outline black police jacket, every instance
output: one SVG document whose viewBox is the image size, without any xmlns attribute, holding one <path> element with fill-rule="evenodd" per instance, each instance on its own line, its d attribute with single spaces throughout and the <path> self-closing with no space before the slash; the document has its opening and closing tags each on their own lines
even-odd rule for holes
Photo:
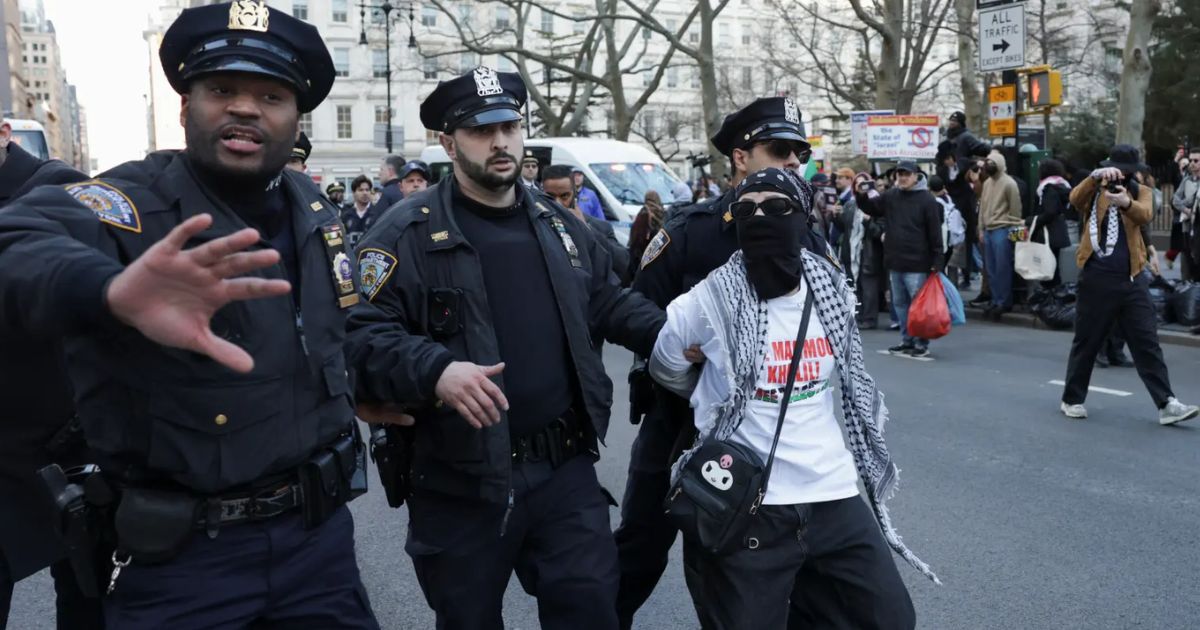
<svg viewBox="0 0 1200 630">
<path fill-rule="evenodd" d="M 452 202 L 453 179 L 447 179 L 392 208 L 361 242 L 357 252 L 365 300 L 352 309 L 348 333 L 351 362 L 356 371 L 359 400 L 397 402 L 413 410 L 416 416 L 413 473 L 413 487 L 497 503 L 507 500 L 511 486 L 511 458 L 508 419 L 503 413 L 500 425 L 475 430 L 450 407 L 435 400 L 435 386 L 444 369 L 454 360 L 489 365 L 502 361 L 490 318 L 486 290 L 477 255 L 458 227 Z M 581 392 L 583 408 L 600 442 L 607 433 L 613 386 L 597 353 L 592 350 L 592 333 L 599 331 L 608 340 L 648 355 L 666 318 L 662 310 L 617 285 L 607 250 L 583 223 L 546 196 L 530 191 L 518 192 L 534 226 L 545 260 L 562 321 L 572 365 L 545 369 L 572 369 Z M 494 382 L 503 390 L 503 373 Z"/>
<path fill-rule="evenodd" d="M 35 471 L 53 461 L 46 445 L 74 414 L 71 390 L 66 374 L 65 356 L 61 340 L 53 336 L 32 336 L 23 331 L 6 327 L 0 317 L 0 402 L 4 403 L 0 417 L 0 554 L 8 566 L 9 575 L 17 581 L 49 565 L 61 556 L 62 550 L 51 526 L 53 515 L 46 504 Z M 84 180 L 87 176 L 59 160 L 40 160 L 11 142 L 6 149 L 7 156 L 0 168 L 0 204 L 6 204 L 38 185 L 67 183 Z"/>
<path fill-rule="evenodd" d="M 159 152 L 104 173 L 99 179 L 70 186 L 37 188 L 0 214 L 0 298 L 6 322 L 33 333 L 65 335 L 77 411 L 88 443 L 107 472 L 135 483 L 175 484 L 199 493 L 215 493 L 288 470 L 305 460 L 318 448 L 351 428 L 354 417 L 343 349 L 346 317 L 332 265 L 337 252 L 346 253 L 336 212 L 306 176 L 285 170 L 283 182 L 290 200 L 300 276 L 294 294 L 232 303 L 217 312 L 210 323 L 214 332 L 244 348 L 256 362 L 251 374 L 237 374 L 197 353 L 160 346 L 115 320 L 103 302 L 104 287 L 113 276 L 187 218 L 209 212 L 215 220 L 189 247 L 245 228 L 247 223 L 200 185 L 178 152 Z M 270 278 L 286 277 L 284 265 L 278 264 L 253 274 Z M 354 277 L 348 260 L 343 259 L 351 283 Z M 351 284 L 349 298 L 358 298 Z"/>
</svg>

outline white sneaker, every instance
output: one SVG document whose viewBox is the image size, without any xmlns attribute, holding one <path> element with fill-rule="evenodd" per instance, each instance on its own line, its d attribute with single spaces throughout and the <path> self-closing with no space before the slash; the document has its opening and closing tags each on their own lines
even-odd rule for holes
<svg viewBox="0 0 1200 630">
<path fill-rule="evenodd" d="M 1060 408 L 1063 414 L 1069 418 L 1080 419 L 1087 418 L 1088 414 L 1086 408 L 1081 404 L 1069 405 L 1063 401 Z"/>
<path fill-rule="evenodd" d="M 1192 419 L 1200 415 L 1200 407 L 1193 405 L 1185 405 L 1172 396 L 1168 402 L 1160 411 L 1160 416 L 1159 421 L 1161 425 L 1169 425 Z"/>
</svg>

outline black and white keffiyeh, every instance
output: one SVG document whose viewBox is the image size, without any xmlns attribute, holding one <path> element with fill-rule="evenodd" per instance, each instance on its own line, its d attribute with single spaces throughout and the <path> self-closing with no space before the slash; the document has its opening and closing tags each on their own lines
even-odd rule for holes
<svg viewBox="0 0 1200 630">
<path fill-rule="evenodd" d="M 1097 194 L 1093 197 L 1092 210 L 1088 227 L 1091 244 L 1094 253 L 1100 258 L 1105 258 L 1112 254 L 1117 244 L 1119 237 L 1119 212 L 1115 206 L 1110 205 L 1106 215 L 1105 244 L 1102 249 L 1099 244 L 1098 215 L 1098 202 L 1101 195 Z"/>
<path fill-rule="evenodd" d="M 882 396 L 865 367 L 862 345 L 856 323 L 854 293 L 844 277 L 826 260 L 807 250 L 803 250 L 803 273 L 808 289 L 813 292 L 815 310 L 833 348 L 839 375 L 843 416 L 849 448 L 866 491 L 869 503 L 885 538 L 894 551 L 937 584 L 941 582 L 930 568 L 906 547 L 892 526 L 885 502 L 896 489 L 899 474 L 882 437 L 888 414 Z M 696 421 L 699 435 L 694 447 L 683 454 L 672 468 L 672 480 L 676 480 L 685 463 L 705 439 L 728 440 L 744 418 L 748 395 L 765 358 L 764 346 L 768 330 L 767 304 L 759 299 L 747 277 L 742 253 L 738 251 L 729 260 L 693 288 L 707 323 L 714 331 L 728 357 L 726 376 L 730 397 L 711 410 L 698 410 Z"/>
</svg>

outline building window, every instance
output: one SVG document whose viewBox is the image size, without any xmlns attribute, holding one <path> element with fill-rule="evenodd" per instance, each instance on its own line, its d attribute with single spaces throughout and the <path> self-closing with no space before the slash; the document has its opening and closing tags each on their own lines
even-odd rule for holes
<svg viewBox="0 0 1200 630">
<path fill-rule="evenodd" d="M 698 30 L 694 27 L 690 27 L 688 31 L 688 38 L 690 43 L 695 44 L 699 43 L 700 39 L 700 35 Z"/>
<path fill-rule="evenodd" d="M 348 77 L 350 65 L 349 58 L 349 49 L 345 48 L 333 48 L 333 58 L 336 77 Z"/>
<path fill-rule="evenodd" d="M 293 0 L 293 7 L 292 11 L 293 17 L 302 20 L 308 20 L 308 0 Z"/>
<path fill-rule="evenodd" d="M 699 89 L 701 81 L 700 73 L 700 69 L 698 67 L 692 70 L 690 84 L 692 89 Z"/>
<path fill-rule="evenodd" d="M 554 15 L 547 9 L 543 8 L 541 11 L 541 31 L 547 34 L 553 34 L 554 30 Z"/>
<path fill-rule="evenodd" d="M 643 68 L 642 71 L 643 86 L 650 86 L 655 71 L 653 66 L 647 63 Z"/>
<path fill-rule="evenodd" d="M 656 134 L 656 120 L 655 113 L 652 111 L 645 112 L 643 121 L 644 125 L 644 129 L 647 137 L 651 138 L 655 138 Z"/>
<path fill-rule="evenodd" d="M 479 63 L 474 53 L 468 52 L 463 52 L 460 56 L 459 74 L 464 74 L 473 70 L 478 67 Z"/>
<path fill-rule="evenodd" d="M 508 58 L 501 55 L 498 59 L 498 70 L 502 72 L 515 72 L 516 70 L 515 64 Z"/>
<path fill-rule="evenodd" d="M 437 17 L 438 11 L 436 7 L 430 6 L 425 6 L 422 8 L 421 19 L 421 24 L 426 27 L 437 27 Z"/>
<path fill-rule="evenodd" d="M 388 73 L 388 61 L 384 50 L 380 49 L 372 49 L 372 70 L 374 78 L 386 78 Z"/>
<path fill-rule="evenodd" d="M 582 14 L 576 13 L 574 17 L 573 24 L 573 34 L 578 35 L 584 34 L 585 30 L 585 25 Z"/>
<path fill-rule="evenodd" d="M 678 29 L 678 25 L 676 19 L 668 19 L 665 23 L 666 30 L 672 34 L 676 34 Z"/>
<path fill-rule="evenodd" d="M 741 41 L 743 45 L 751 45 L 752 37 L 752 31 L 749 25 L 744 24 L 742 27 Z"/>
<path fill-rule="evenodd" d="M 437 79 L 438 73 L 436 58 L 428 57 L 423 60 L 423 78 L 427 80 L 432 80 Z"/>
<path fill-rule="evenodd" d="M 348 22 L 348 0 L 331 0 L 331 20 L 336 23 L 344 23 Z"/>
<path fill-rule="evenodd" d="M 382 125 L 386 126 L 388 122 L 388 108 L 384 105 L 375 105 L 375 125 Z"/>
<path fill-rule="evenodd" d="M 742 68 L 742 88 L 748 90 L 752 89 L 752 84 L 753 78 L 752 67 L 747 66 Z"/>
<path fill-rule="evenodd" d="M 678 81 L 678 67 L 674 66 L 670 66 L 667 71 L 667 81 L 668 87 L 677 87 Z"/>
<path fill-rule="evenodd" d="M 498 30 L 505 30 L 510 28 L 510 15 L 508 7 L 497 7 L 495 13 L 495 28 Z"/>
<path fill-rule="evenodd" d="M 312 116 L 310 112 L 299 115 L 299 130 L 311 138 L 313 134 L 312 127 Z"/>
<path fill-rule="evenodd" d="M 458 6 L 459 21 L 461 25 L 469 27 L 472 22 L 472 8 L 470 2 L 464 2 Z"/>
<path fill-rule="evenodd" d="M 730 24 L 726 22 L 718 25 L 719 31 L 719 43 L 723 46 L 727 46 L 731 44 Z"/>
<path fill-rule="evenodd" d="M 336 137 L 339 139 L 348 139 L 352 138 L 352 106 L 348 105 L 336 105 Z"/>
</svg>

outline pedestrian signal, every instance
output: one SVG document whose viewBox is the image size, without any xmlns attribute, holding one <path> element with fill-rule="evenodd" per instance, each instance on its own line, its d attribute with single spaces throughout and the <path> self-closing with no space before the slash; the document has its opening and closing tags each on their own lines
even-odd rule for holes
<svg viewBox="0 0 1200 630">
<path fill-rule="evenodd" d="M 1061 76 L 1059 72 L 1050 70 L 1029 74 L 1029 82 L 1028 99 L 1030 108 L 1041 108 L 1062 105 L 1062 89 Z"/>
</svg>

